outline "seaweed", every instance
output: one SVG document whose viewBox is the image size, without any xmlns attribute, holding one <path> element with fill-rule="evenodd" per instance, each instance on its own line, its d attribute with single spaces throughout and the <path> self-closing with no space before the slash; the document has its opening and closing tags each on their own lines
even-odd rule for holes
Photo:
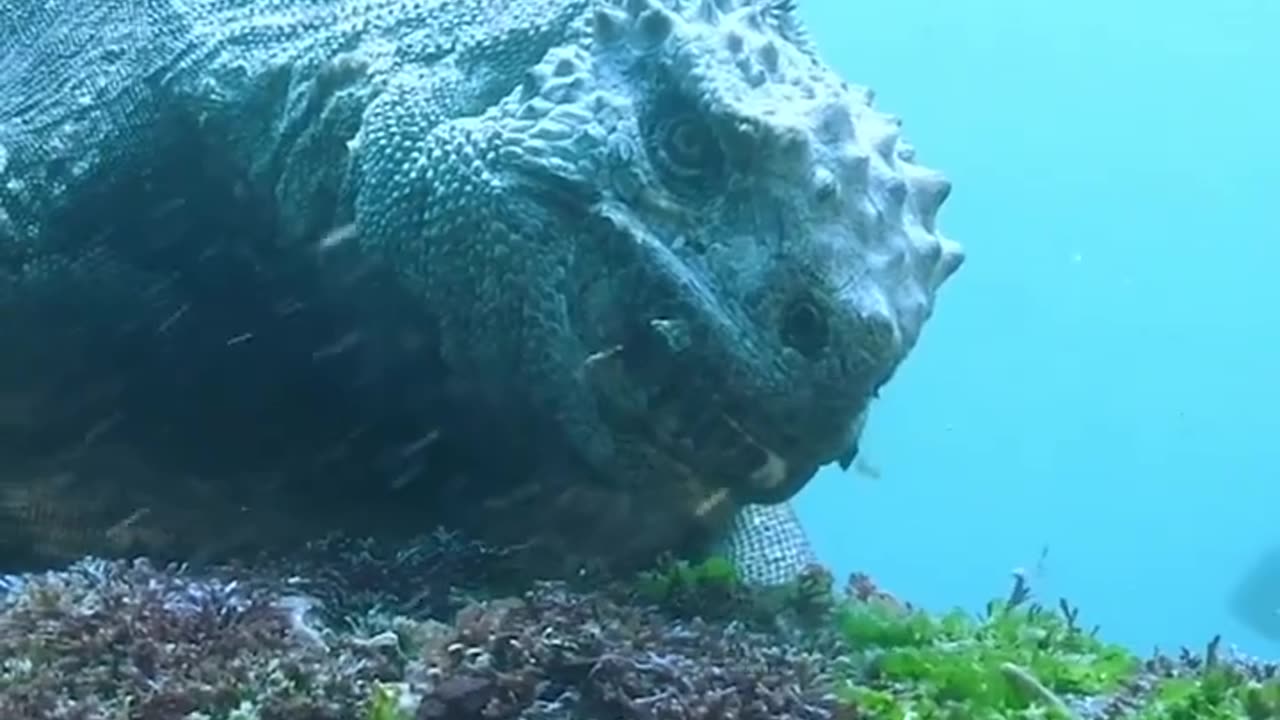
<svg viewBox="0 0 1280 720">
<path fill-rule="evenodd" d="M 666 561 L 636 576 L 538 580 L 510 575 L 516 555 L 439 532 L 406 549 L 328 539 L 298 557 L 196 569 L 135 561 L 86 559 L 61 570 L 0 577 L 0 717 L 51 720 L 583 720 L 603 717 L 642 720 L 1120 720 L 1255 720 L 1280 717 L 1280 683 L 1275 665 L 1239 656 L 1215 638 L 1202 649 L 1141 658 L 1081 625 L 1081 611 L 1064 600 L 1048 608 L 1038 603 L 1020 576 L 1009 593 L 978 612 L 930 612 L 895 598 L 858 573 L 837 593 L 829 572 L 817 566 L 781 588 L 749 588 L 721 558 Z"/>
<path fill-rule="evenodd" d="M 677 617 L 700 617 L 705 619 L 741 621 L 755 628 L 771 630 L 813 630 L 828 620 L 835 606 L 832 575 L 826 568 L 816 565 L 806 568 L 791 582 L 775 586 L 754 586 L 745 584 L 728 558 L 712 555 L 695 562 L 669 556 L 660 558 L 656 566 L 627 581 L 611 583 L 607 586 L 625 598 L 654 605 Z"/>
<path fill-rule="evenodd" d="M 1122 647 L 1102 642 L 1093 631 L 1086 632 L 1077 625 L 1078 612 L 1064 601 L 1054 611 L 1025 601 L 1020 579 L 1008 601 L 992 600 L 980 617 L 958 610 L 936 615 L 876 597 L 846 601 L 837 612 L 837 623 L 850 648 L 843 697 L 853 706 L 866 708 L 866 717 L 887 718 L 1072 718 L 1075 714 L 1062 696 L 1095 696 L 1120 691 L 1138 672 L 1141 662 Z"/>
<path fill-rule="evenodd" d="M 1177 659 L 1160 656 L 1146 663 L 1147 670 L 1156 679 L 1150 685 L 1147 701 L 1131 715 L 1137 720 L 1273 720 L 1280 717 L 1280 681 L 1275 663 L 1245 663 L 1224 661 L 1221 655 L 1221 636 L 1215 636 L 1207 645 L 1203 655 L 1194 655 L 1184 648 Z"/>
</svg>

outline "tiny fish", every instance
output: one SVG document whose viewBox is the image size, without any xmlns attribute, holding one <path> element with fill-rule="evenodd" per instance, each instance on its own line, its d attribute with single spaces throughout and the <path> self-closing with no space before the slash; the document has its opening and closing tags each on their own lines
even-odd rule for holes
<svg viewBox="0 0 1280 720">
<path fill-rule="evenodd" d="M 856 473 L 870 479 L 877 480 L 881 479 L 882 475 L 881 469 L 863 457 L 859 457 L 854 461 L 853 469 Z"/>
<path fill-rule="evenodd" d="M 588 369 L 601 362 L 612 357 L 624 350 L 623 345 L 616 345 L 607 349 L 591 353 L 583 362 L 583 368 Z"/>
<path fill-rule="evenodd" d="M 400 453 L 402 457 L 406 458 L 419 453 L 434 443 L 439 437 L 440 433 L 439 429 L 433 429 L 418 439 L 406 445 L 402 448 Z"/>
<path fill-rule="evenodd" d="M 159 334 L 164 334 L 170 330 L 189 310 L 189 304 L 183 304 L 159 325 L 156 331 Z"/>
<path fill-rule="evenodd" d="M 103 436 L 119 423 L 123 417 L 122 413 L 117 412 L 94 424 L 84 435 L 81 442 L 81 448 L 87 447 Z"/>
<path fill-rule="evenodd" d="M 320 348 L 312 353 L 312 358 L 318 360 L 340 354 L 353 347 L 361 341 L 361 335 L 358 331 L 352 330 L 328 345 Z"/>
<path fill-rule="evenodd" d="M 411 484 L 421 473 L 422 469 L 421 465 L 415 464 L 393 477 L 390 483 L 391 490 L 399 490 Z"/>
<path fill-rule="evenodd" d="M 320 251 L 326 251 L 357 237 L 357 229 L 355 223 L 350 223 L 331 230 L 322 237 L 317 246 Z"/>
</svg>

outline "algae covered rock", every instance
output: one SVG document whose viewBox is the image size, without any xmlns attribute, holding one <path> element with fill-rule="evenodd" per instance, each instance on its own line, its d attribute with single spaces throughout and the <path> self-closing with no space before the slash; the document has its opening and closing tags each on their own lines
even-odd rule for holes
<svg viewBox="0 0 1280 720">
<path fill-rule="evenodd" d="M 1040 720 L 1211 720 L 1275 718 L 1280 708 L 1278 666 L 1235 655 L 1215 640 L 1204 651 L 1140 658 L 1081 624 L 1079 610 L 1064 601 L 1050 608 L 1036 603 L 1024 583 L 980 612 L 930 613 L 895 599 L 861 575 L 837 593 L 820 567 L 787 586 L 763 587 L 744 583 L 723 560 L 668 561 L 634 577 L 582 576 L 543 581 L 520 571 L 519 549 L 499 549 L 439 531 L 402 547 L 330 537 L 294 557 L 264 557 L 253 563 L 192 568 L 121 560 L 84 559 L 61 570 L 7 577 L 0 584 L 0 718 L 7 720 L 474 720 L 485 718 L 520 720 Z"/>
</svg>

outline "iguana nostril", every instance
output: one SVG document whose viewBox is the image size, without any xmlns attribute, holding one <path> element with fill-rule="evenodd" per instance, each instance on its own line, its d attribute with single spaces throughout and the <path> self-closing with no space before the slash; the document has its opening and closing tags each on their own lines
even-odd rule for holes
<svg viewBox="0 0 1280 720">
<path fill-rule="evenodd" d="M 829 330 L 826 313 L 809 299 L 800 299 L 792 302 L 783 313 L 780 330 L 783 343 L 799 352 L 807 358 L 814 359 L 828 346 Z"/>
</svg>

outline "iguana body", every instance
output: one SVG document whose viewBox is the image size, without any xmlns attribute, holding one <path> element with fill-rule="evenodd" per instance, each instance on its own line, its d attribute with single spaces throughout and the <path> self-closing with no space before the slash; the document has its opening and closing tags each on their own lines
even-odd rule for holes
<svg viewBox="0 0 1280 720">
<path fill-rule="evenodd" d="M 553 526 L 604 554 L 641 555 L 680 545 L 694 535 L 723 536 L 738 509 L 793 523 L 783 503 L 825 462 L 851 460 L 869 400 L 913 346 L 939 286 L 962 262 L 959 248 L 936 234 L 935 215 L 950 186 L 914 163 L 893 119 L 869 109 L 870 93 L 846 85 L 816 57 L 786 0 L 676 2 L 561 0 L 0 0 L 0 288 L 7 348 L 0 372 L 9 391 L 9 447 L 53 464 L 80 461 L 107 440 L 141 449 L 155 467 L 251 480 L 219 480 L 238 504 L 310 513 L 308 502 L 382 524 L 389 508 L 489 527 L 509 539 Z M 775 580 L 807 558 L 804 548 L 741 560 L 753 579 Z M 746 549 L 762 531 L 746 514 L 729 547 Z"/>
</svg>

